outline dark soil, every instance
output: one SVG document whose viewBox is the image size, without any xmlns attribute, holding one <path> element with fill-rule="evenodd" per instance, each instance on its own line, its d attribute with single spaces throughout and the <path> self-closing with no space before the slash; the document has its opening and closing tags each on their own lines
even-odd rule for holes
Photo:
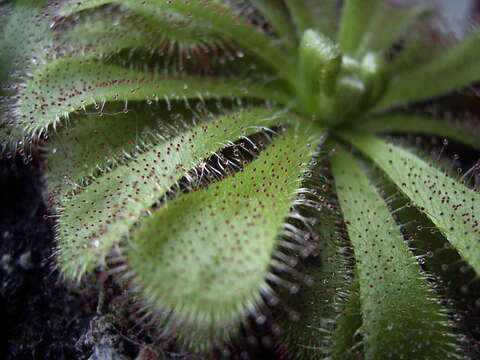
<svg viewBox="0 0 480 360">
<path fill-rule="evenodd" d="M 107 281 L 98 286 L 93 282 L 89 285 L 83 285 L 82 289 L 65 285 L 61 280 L 55 268 L 53 226 L 54 222 L 49 215 L 43 196 L 43 182 L 38 163 L 25 164 L 19 159 L 0 159 L 0 316 L 5 332 L 0 343 L 0 358 L 7 360 L 50 360 L 76 359 L 105 360 L 133 360 L 141 351 L 143 360 L 160 358 L 155 354 L 149 357 L 148 347 L 133 343 L 129 337 L 123 335 L 124 329 L 111 309 L 110 300 L 117 297 L 118 289 Z M 102 306 L 98 306 L 98 298 L 102 298 Z"/>
<path fill-rule="evenodd" d="M 51 224 L 46 218 L 46 208 L 42 198 L 42 188 L 41 179 L 37 166 L 33 163 L 26 165 L 20 160 L 0 159 L 0 282 L 1 286 L 0 301 L 0 310 L 3 327 L 6 331 L 0 343 L 0 358 L 5 359 L 80 359 L 75 344 L 92 315 L 88 297 L 73 292 L 59 281 L 57 272 L 53 268 L 52 261 L 53 235 Z"/>
</svg>

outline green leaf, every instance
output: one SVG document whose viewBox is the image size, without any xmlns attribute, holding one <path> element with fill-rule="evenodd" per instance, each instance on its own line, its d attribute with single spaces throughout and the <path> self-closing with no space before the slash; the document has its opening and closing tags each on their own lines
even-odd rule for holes
<svg viewBox="0 0 480 360">
<path fill-rule="evenodd" d="M 39 69 L 33 75 L 20 92 L 15 111 L 17 118 L 15 126 L 28 136 L 36 137 L 47 131 L 50 126 L 55 127 L 62 118 L 68 118 L 69 114 L 92 104 L 102 104 L 109 101 L 151 100 L 162 99 L 190 99 L 194 98 L 203 99 L 214 98 L 247 97 L 268 98 L 273 100 L 280 99 L 278 91 L 252 82 L 233 79 L 210 78 L 183 76 L 171 77 L 127 69 L 117 66 L 107 65 L 97 61 L 76 59 L 62 59 L 47 64 Z"/>
<path fill-rule="evenodd" d="M 340 21 L 341 11 L 341 4 L 342 0 L 324 0 L 320 1 L 316 0 L 302 0 L 306 3 L 305 8 L 309 10 L 310 16 L 314 22 L 314 29 L 318 30 L 322 34 L 334 40 L 337 38 L 338 30 L 338 25 Z"/>
<path fill-rule="evenodd" d="M 360 298 L 363 321 L 362 327 L 365 355 L 366 359 L 405 359 L 448 358 L 452 354 L 458 355 L 458 340 L 453 334 L 452 328 L 448 325 L 445 311 L 439 303 L 438 298 L 429 287 L 428 282 L 419 265 L 410 252 L 386 204 L 368 178 L 358 161 L 341 147 L 337 145 L 335 155 L 332 156 L 332 164 L 339 200 L 355 255 L 360 291 Z"/>
<path fill-rule="evenodd" d="M 183 101 L 172 101 L 167 104 L 163 102 L 146 105 L 144 102 L 130 103 L 128 112 L 124 112 L 123 103 L 112 103 L 96 109 L 87 108 L 87 115 L 78 114 L 60 129 L 50 135 L 48 140 L 43 147 L 46 161 L 44 165 L 45 174 L 47 181 L 49 195 L 53 202 L 57 202 L 70 191 L 85 186 L 100 173 L 117 166 L 117 158 L 136 151 L 143 144 L 156 139 L 159 133 L 164 138 L 168 138 L 188 129 L 192 124 L 204 118 L 210 118 L 221 112 L 217 107 L 213 107 L 211 102 L 203 102 L 189 103 L 186 107 Z"/>
<path fill-rule="evenodd" d="M 207 158 L 230 142 L 258 131 L 258 127 L 277 125 L 279 120 L 278 116 L 263 108 L 256 108 L 226 115 L 206 123 L 201 123 L 188 131 L 169 139 L 163 139 L 160 135 L 155 143 L 144 146 L 135 153 L 126 154 L 121 158 L 115 159 L 116 167 L 110 171 L 106 171 L 93 181 L 87 181 L 89 185 L 62 199 L 58 211 L 56 235 L 59 250 L 58 259 L 61 273 L 66 279 L 79 281 L 85 273 L 105 264 L 105 259 L 113 247 L 118 244 L 129 231 L 132 225 L 151 208 L 153 204 L 157 201 L 190 170 L 198 166 L 202 170 L 205 165 L 202 159 Z"/>
<path fill-rule="evenodd" d="M 314 146 L 310 146 L 310 141 L 319 141 L 318 133 L 311 128 L 302 126 L 288 129 L 241 171 L 232 176 L 198 191 L 181 196 L 169 202 L 140 224 L 131 234 L 131 245 L 126 254 L 132 274 L 155 315 L 168 314 L 172 331 L 178 331 L 186 342 L 200 343 L 200 350 L 206 350 L 213 341 L 226 340 L 248 313 L 255 312 L 263 294 L 267 295 L 272 291 L 266 281 L 271 275 L 272 258 L 276 250 L 276 238 L 281 234 L 283 225 L 289 214 L 306 169 L 312 158 Z"/>
<path fill-rule="evenodd" d="M 286 12 L 281 8 L 276 0 L 252 0 L 251 2 L 255 7 L 259 9 L 262 14 L 268 21 L 272 26 L 274 30 L 281 39 L 285 43 L 285 47 L 293 54 L 296 50 L 296 40 L 295 33 L 294 29 Z"/>
<path fill-rule="evenodd" d="M 392 47 L 386 55 L 388 62 L 388 70 L 389 74 L 399 77 L 421 66 L 425 66 L 429 63 L 435 60 L 444 53 L 446 49 L 454 43 L 454 39 L 446 38 L 443 34 L 439 34 L 438 31 L 432 31 L 431 21 L 427 21 L 427 17 L 421 21 L 414 22 L 400 37 L 396 43 L 400 46 L 398 48 Z"/>
<path fill-rule="evenodd" d="M 348 77 L 341 77 L 335 87 L 335 91 L 334 96 L 330 97 L 325 94 L 320 94 L 317 98 L 321 122 L 332 126 L 348 118 L 353 118 L 356 112 L 367 94 L 368 95 L 365 85 L 357 76 Z"/>
<path fill-rule="evenodd" d="M 361 343 L 359 337 L 359 330 L 362 325 L 362 319 L 360 298 L 357 279 L 355 279 L 353 288 L 349 293 L 342 313 L 341 313 L 336 321 L 336 326 L 333 333 L 331 335 L 332 342 L 328 350 L 328 353 L 332 359 L 339 360 L 355 360 L 363 358 L 361 347 L 357 346 Z"/>
<path fill-rule="evenodd" d="M 433 96 L 441 95 L 480 80 L 480 67 L 478 67 L 478 59 L 480 55 L 480 31 L 476 31 L 471 34 L 463 41 L 425 65 L 417 67 L 414 70 L 393 78 L 384 96 L 380 101 L 376 108 L 377 110 L 389 108 L 406 104 L 415 101 L 423 100 Z"/>
<path fill-rule="evenodd" d="M 305 29 L 317 30 L 320 33 L 332 39 L 335 39 L 338 31 L 338 23 L 340 15 L 340 11 L 339 0 L 298 0 L 300 1 L 290 0 L 286 7 L 292 15 L 295 13 L 296 23 L 300 22 Z M 259 9 L 281 36 L 292 40 L 295 47 L 302 36 L 300 30 L 297 35 L 290 20 L 281 9 L 283 6 L 276 0 L 252 0 L 251 2 Z"/>
<path fill-rule="evenodd" d="M 333 93 L 336 85 L 342 62 L 342 57 L 337 46 L 329 39 L 320 34 L 314 30 L 306 30 L 303 34 L 299 49 L 299 68 L 303 82 L 304 96 L 308 101 L 305 105 L 311 112 L 315 112 L 318 93 L 320 91 L 329 95 Z"/>
<path fill-rule="evenodd" d="M 471 266 L 480 274 L 480 255 L 479 234 L 480 212 L 479 208 L 480 200 L 480 195 L 460 182 L 446 175 L 429 163 L 421 159 L 412 153 L 400 147 L 386 142 L 376 137 L 362 133 L 344 132 L 342 136 L 375 161 L 387 174 L 400 189 L 421 211 L 425 213 Z"/>
<path fill-rule="evenodd" d="M 389 198 L 389 206 L 395 210 L 395 216 L 398 222 L 402 224 L 402 233 L 408 240 L 409 245 L 422 263 L 422 268 L 432 274 L 432 278 L 442 279 L 434 284 L 445 299 L 449 299 L 449 308 L 455 312 L 453 316 L 456 321 L 456 327 L 464 333 L 476 325 L 476 317 L 464 316 L 466 310 L 475 307 L 474 303 L 479 298 L 474 295 L 477 290 L 476 280 L 478 276 L 465 262 L 444 236 L 428 218 L 417 208 L 410 201 L 383 172 L 380 168 L 376 167 L 374 171 L 382 181 L 377 182 L 382 188 L 385 198 Z M 467 351 L 473 350 L 467 346 Z"/>
<path fill-rule="evenodd" d="M 285 0 L 285 3 L 296 26 L 299 37 L 308 29 L 314 29 L 315 25 L 314 18 L 312 18 L 312 14 L 309 9 L 305 0 Z"/>
<path fill-rule="evenodd" d="M 4 152 L 3 145 L 4 141 L 14 132 L 9 126 L 12 121 L 12 115 L 6 110 L 13 100 L 9 97 L 10 93 L 8 89 L 19 81 L 19 75 L 36 66 L 38 59 L 41 58 L 44 51 L 52 51 L 50 44 L 51 38 L 48 32 L 49 20 L 51 9 L 46 5 L 48 1 L 40 0 L 19 0 L 14 2 L 10 2 L 0 5 L 0 153 Z"/>
<path fill-rule="evenodd" d="M 107 169 L 116 166 L 115 157 L 123 152 L 130 153 L 135 152 L 140 143 L 155 139 L 154 133 L 160 132 L 163 137 L 167 137 L 180 129 L 169 129 L 166 109 L 162 111 L 156 108 L 142 109 L 145 104 L 131 106 L 127 113 L 123 112 L 123 104 L 118 103 L 107 105 L 101 110 L 107 113 L 99 117 L 98 112 L 92 111 L 89 115 L 75 116 L 71 121 L 73 126 L 68 125 L 49 136 L 48 142 L 43 146 L 46 160 L 44 165 L 48 188 L 49 197 L 57 200 L 73 189 L 84 186 L 84 181 L 91 178 L 102 169 Z M 180 110 L 175 108 L 175 113 L 181 116 Z"/>
<path fill-rule="evenodd" d="M 193 19 L 200 24 L 208 27 L 218 34 L 232 39 L 245 50 L 254 54 L 277 70 L 286 79 L 292 84 L 296 83 L 294 75 L 294 70 L 289 59 L 283 55 L 282 51 L 272 43 L 272 39 L 269 38 L 259 30 L 254 27 L 243 22 L 242 18 L 237 16 L 231 9 L 220 1 L 216 0 L 164 1 L 150 0 L 146 0 L 139 2 L 136 0 L 79 0 L 68 4 L 60 11 L 60 15 L 68 15 L 74 12 L 91 8 L 110 3 L 119 3 L 144 16 L 156 16 L 149 11 L 150 6 L 161 11 L 171 11 Z"/>
<path fill-rule="evenodd" d="M 126 49 L 145 49 L 152 53 L 166 47 L 195 48 L 201 46 L 212 46 L 219 42 L 207 29 L 197 25 L 189 19 L 178 15 L 165 12 L 160 12 L 153 7 L 150 12 L 158 15 L 145 18 L 126 9 L 120 9 L 107 7 L 98 9 L 94 12 L 80 15 L 76 20 L 59 22 L 55 28 L 55 40 L 63 57 L 106 57 Z"/>
<path fill-rule="evenodd" d="M 363 131 L 380 133 L 384 132 L 393 133 L 406 133 L 423 134 L 437 136 L 454 140 L 480 150 L 480 135 L 465 127 L 446 120 L 431 118 L 424 116 L 418 116 L 398 114 L 386 115 L 371 117 L 361 121 L 355 128 Z"/>
<path fill-rule="evenodd" d="M 115 3 L 120 3 L 115 0 L 76 0 L 62 5 L 59 12 L 59 15 L 64 16 L 69 16 L 76 12 L 78 12 L 102 6 L 103 5 Z"/>
<path fill-rule="evenodd" d="M 318 242 L 312 255 L 303 260 L 298 254 L 287 261 L 294 259 L 299 261 L 294 271 L 306 279 L 307 285 L 300 287 L 298 293 L 290 293 L 286 291 L 279 293 L 281 299 L 293 313 L 278 319 L 281 332 L 279 342 L 280 348 L 285 347 L 286 351 L 296 359 L 325 359 L 327 354 L 338 353 L 346 352 L 352 345 L 346 345 L 349 331 L 355 332 L 358 328 L 353 326 L 346 332 L 342 331 L 342 335 L 337 334 L 340 323 L 338 319 L 343 317 L 347 307 L 346 300 L 352 286 L 350 276 L 351 266 L 345 252 L 346 243 L 338 228 L 339 216 L 329 209 L 330 199 L 318 204 L 323 209 L 318 213 L 313 214 L 301 212 L 301 216 L 318 220 L 310 231 L 313 235 L 312 243 Z M 321 189 L 330 189 L 327 183 L 322 181 L 322 186 L 318 181 L 314 186 L 304 185 L 312 192 L 318 192 L 320 198 L 331 198 L 331 189 L 327 193 Z M 309 243 L 300 245 L 304 248 L 313 244 Z M 313 172 L 320 171 L 319 167 L 313 169 Z M 297 230 L 299 236 L 304 235 Z M 300 281 L 294 277 L 294 281 Z"/>
<path fill-rule="evenodd" d="M 339 39 L 338 39 L 342 52 L 347 55 L 351 56 L 355 55 L 364 37 L 369 36 L 368 32 L 370 23 L 381 7 L 382 0 L 346 0 L 344 5 L 343 14 L 340 25 Z"/>
<path fill-rule="evenodd" d="M 50 50 L 48 45 L 51 38 L 48 31 L 49 24 L 48 20 L 51 14 L 51 9 L 46 6 L 47 0 L 18 0 L 11 4 L 9 3 L 0 6 L 1 13 L 0 18 L 0 86 L 12 82 L 11 74 L 16 71 L 20 71 L 35 66 L 36 59 L 41 56 L 42 52 Z"/>
<path fill-rule="evenodd" d="M 381 52 L 388 51 L 391 47 L 405 31 L 411 25 L 423 15 L 426 13 L 426 7 L 421 5 L 417 5 L 401 7 L 386 3 L 382 3 L 372 19 L 369 21 L 368 28 L 361 41 L 356 52 L 356 57 L 361 58 L 368 52 L 372 52 L 376 53 Z"/>
</svg>

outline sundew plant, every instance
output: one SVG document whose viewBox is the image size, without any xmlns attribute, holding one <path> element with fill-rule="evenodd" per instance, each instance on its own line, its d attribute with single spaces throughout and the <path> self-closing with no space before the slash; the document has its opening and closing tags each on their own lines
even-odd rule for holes
<svg viewBox="0 0 480 360">
<path fill-rule="evenodd" d="M 480 196 L 470 180 L 475 168 L 460 176 L 442 162 L 391 133 L 443 137 L 480 150 L 480 139 L 470 127 L 446 115 L 432 117 L 411 104 L 446 94 L 480 80 L 480 35 L 474 28 L 463 40 L 435 40 L 428 22 L 433 13 L 422 6 L 404 7 L 382 0 L 51 0 L 2 1 L 0 79 L 3 85 L 1 135 L 3 151 L 9 156 L 42 157 L 56 235 L 58 268 L 65 281 L 77 282 L 100 271 L 114 277 L 155 321 L 159 334 L 168 334 L 188 351 L 206 356 L 215 348 L 225 347 L 253 322 L 267 322 L 272 329 L 274 346 L 282 354 L 301 359 L 461 359 L 468 355 L 462 330 L 454 321 L 456 309 L 444 301 L 446 292 L 437 280 L 447 262 L 464 263 L 472 272 L 480 273 Z M 436 258 L 438 248 L 444 248 L 451 258 Z"/>
</svg>

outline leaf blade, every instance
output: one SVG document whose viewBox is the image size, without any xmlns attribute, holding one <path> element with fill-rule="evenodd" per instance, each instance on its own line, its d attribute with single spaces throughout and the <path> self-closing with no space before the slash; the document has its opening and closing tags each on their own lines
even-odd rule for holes
<svg viewBox="0 0 480 360">
<path fill-rule="evenodd" d="M 432 118 L 425 116 L 418 116 L 398 114 L 386 115 L 371 117 L 355 126 L 360 130 L 368 132 L 377 133 L 387 132 L 392 133 L 411 133 L 432 135 L 454 140 L 476 149 L 480 150 L 479 135 L 472 131 L 464 127 L 445 120 Z"/>
<path fill-rule="evenodd" d="M 432 61 L 400 76 L 393 79 L 385 94 L 376 107 L 376 110 L 380 110 L 403 105 L 410 102 L 423 100 L 435 96 L 442 95 L 459 88 L 470 84 L 480 79 L 480 71 L 477 65 L 477 60 L 480 55 L 480 32 L 476 31 L 471 34 L 463 41 L 442 54 Z M 417 85 L 422 83 L 422 87 Z"/>
<path fill-rule="evenodd" d="M 311 159 L 312 148 L 307 146 L 311 139 L 311 130 L 303 127 L 288 129 L 259 155 L 258 159 L 249 164 L 240 172 L 209 187 L 180 197 L 168 203 L 137 228 L 132 236 L 132 245 L 128 251 L 128 261 L 138 283 L 142 284 L 143 292 L 151 305 L 162 314 L 166 309 L 178 326 L 173 328 L 184 335 L 191 335 L 194 342 L 209 343 L 227 338 L 232 329 L 248 312 L 252 312 L 260 301 L 259 294 L 271 292 L 265 280 L 269 275 L 276 237 L 281 233 L 283 224 L 290 211 L 295 191 L 300 185 L 298 181 Z M 161 255 L 157 258 L 145 256 L 153 253 Z M 178 281 L 183 284 L 179 288 Z"/>
<path fill-rule="evenodd" d="M 64 278 L 79 282 L 83 275 L 105 264 L 105 258 L 111 250 L 128 232 L 131 226 L 183 176 L 191 169 L 201 165 L 204 157 L 208 156 L 222 148 L 225 142 L 232 141 L 256 131 L 258 126 L 271 126 L 279 121 L 278 116 L 263 107 L 237 113 L 227 114 L 207 123 L 202 123 L 186 132 L 165 140 L 160 139 L 138 154 L 129 154 L 112 170 L 104 173 L 87 186 L 68 196 L 62 198 L 58 208 L 58 218 L 56 232 L 59 251 L 58 259 L 61 273 Z"/>
<path fill-rule="evenodd" d="M 15 125 L 17 132 L 21 129 L 27 136 L 35 138 L 44 133 L 51 127 L 55 127 L 62 118 L 68 118 L 69 114 L 89 105 L 100 104 L 110 101 L 187 99 L 195 98 L 200 99 L 206 98 L 237 97 L 262 97 L 269 92 L 268 88 L 258 84 L 245 82 L 240 80 L 186 76 L 170 77 L 128 69 L 118 66 L 105 64 L 94 60 L 72 59 L 61 59 L 46 65 L 38 70 L 20 93 L 17 103 L 13 110 L 17 119 Z M 272 90 L 271 95 L 278 91 Z"/>
<path fill-rule="evenodd" d="M 345 0 L 338 38 L 339 43 L 343 53 L 350 56 L 354 56 L 363 38 L 367 32 L 370 20 L 375 15 L 379 8 L 382 1 L 380 0 Z"/>
<path fill-rule="evenodd" d="M 332 156 L 332 166 L 341 207 L 355 254 L 360 291 L 360 298 L 363 317 L 362 331 L 364 331 L 365 357 L 369 359 L 401 358 L 405 357 L 413 359 L 437 358 L 448 357 L 458 345 L 458 339 L 446 340 L 443 333 L 454 333 L 447 323 L 447 316 L 424 276 L 419 265 L 410 252 L 385 202 L 372 184 L 356 159 L 341 147 L 337 145 L 335 155 Z"/>
<path fill-rule="evenodd" d="M 220 1 L 216 0 L 171 1 L 146 0 L 140 3 L 135 0 L 81 0 L 74 3 L 68 4 L 61 10 L 60 14 L 67 15 L 77 11 L 83 10 L 114 2 L 123 4 L 143 15 L 150 16 L 150 12 L 146 11 L 143 4 L 147 4 L 159 10 L 171 10 L 185 16 L 194 18 L 200 23 L 209 25 L 215 32 L 233 39 L 246 50 L 250 51 L 279 72 L 291 85 L 295 84 L 294 74 L 295 72 L 290 62 L 285 57 L 280 49 L 273 44 L 271 39 L 254 27 L 245 23 L 227 6 Z"/>
<path fill-rule="evenodd" d="M 291 23 L 287 15 L 278 5 L 274 0 L 252 0 L 252 4 L 259 9 L 262 13 L 268 20 L 277 33 L 280 37 L 285 38 L 285 45 L 291 52 L 295 51 L 296 44 L 296 40 L 293 28 Z"/>
<path fill-rule="evenodd" d="M 208 30 L 183 17 L 170 14 L 160 14 L 146 18 L 127 9 L 106 7 L 97 9 L 93 13 L 81 14 L 74 20 L 67 19 L 54 25 L 55 40 L 63 57 L 87 57 L 104 58 L 120 52 L 126 49 L 145 49 L 150 52 L 154 52 L 167 46 L 174 46 L 189 48 L 213 45 L 220 40 L 211 35 Z M 159 11 L 153 8 L 150 12 L 154 14 Z"/>
<path fill-rule="evenodd" d="M 341 355 L 345 356 L 353 346 L 353 334 L 360 326 L 353 315 L 351 300 L 359 290 L 353 289 L 351 277 L 352 269 L 351 260 L 345 251 L 349 241 L 344 237 L 345 229 L 340 226 L 341 218 L 337 212 L 332 191 L 330 174 L 326 175 L 328 164 L 323 158 L 311 171 L 314 175 L 306 181 L 303 187 L 309 189 L 309 193 L 318 194 L 318 197 L 309 196 L 307 201 L 315 203 L 310 206 L 299 206 L 299 217 L 311 219 L 313 224 L 302 233 L 303 226 L 296 230 L 297 235 L 310 240 L 301 246 L 303 251 L 311 245 L 315 245 L 314 252 L 304 259 L 295 253 L 285 255 L 291 256 L 294 263 L 298 260 L 295 270 L 298 274 L 292 276 L 292 281 L 297 282 L 305 276 L 307 284 L 300 287 L 299 291 L 293 294 L 288 291 L 279 292 L 279 296 L 289 311 L 288 316 L 279 317 L 278 324 L 282 330 L 278 342 L 279 351 L 287 352 L 296 359 L 324 359 L 330 356 L 336 359 Z M 358 305 L 356 319 L 361 318 Z M 298 227 L 294 221 L 291 226 Z"/>
<path fill-rule="evenodd" d="M 50 135 L 48 141 L 42 146 L 45 153 L 45 174 L 47 182 L 49 197 L 56 202 L 65 194 L 85 185 L 85 180 L 95 177 L 96 173 L 116 166 L 115 159 L 122 153 L 133 153 L 141 143 L 158 140 L 154 134 L 159 133 L 166 138 L 180 132 L 180 127 L 176 126 L 169 127 L 167 114 L 157 111 L 142 111 L 141 107 L 135 106 L 127 113 L 122 112 L 122 104 L 111 104 L 116 106 L 108 106 L 108 112 L 114 111 L 114 115 L 99 116 L 95 113 L 84 116 L 76 116 L 72 120 L 73 126 L 67 125 Z M 178 109 L 178 114 L 182 114 Z"/>
<path fill-rule="evenodd" d="M 296 26 L 299 37 L 303 34 L 306 30 L 315 28 L 314 21 L 315 20 L 311 17 L 311 13 L 309 9 L 305 0 L 286 0 L 285 3 L 287 7 Z"/>
<path fill-rule="evenodd" d="M 388 51 L 393 44 L 397 41 L 404 31 L 421 16 L 426 13 L 426 7 L 421 5 L 414 5 L 402 7 L 384 3 L 379 5 L 379 10 L 373 16 L 368 26 L 368 31 L 364 34 L 356 52 L 356 56 L 360 58 L 368 52 L 372 52 L 376 53 Z M 380 32 L 383 36 L 378 36 Z"/>
<path fill-rule="evenodd" d="M 476 224 L 480 223 L 480 212 L 478 208 L 480 201 L 480 195 L 466 186 L 444 174 L 432 165 L 419 158 L 412 153 L 400 147 L 386 142 L 376 137 L 362 133 L 348 133 L 344 132 L 342 136 L 374 161 L 393 181 L 399 188 L 416 206 L 420 208 L 440 230 L 468 263 L 474 268 L 476 272 L 480 274 L 480 246 L 478 246 L 478 229 Z"/>
</svg>

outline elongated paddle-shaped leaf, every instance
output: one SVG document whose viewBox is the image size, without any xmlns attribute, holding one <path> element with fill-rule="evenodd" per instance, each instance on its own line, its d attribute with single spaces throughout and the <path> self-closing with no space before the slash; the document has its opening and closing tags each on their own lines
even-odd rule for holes
<svg viewBox="0 0 480 360">
<path fill-rule="evenodd" d="M 350 56 L 354 56 L 364 37 L 368 36 L 368 31 L 371 20 L 379 10 L 382 0 L 346 0 L 344 6 L 343 13 L 340 25 L 339 39 L 338 40 L 343 53 Z"/>
<path fill-rule="evenodd" d="M 339 200 L 355 255 L 360 291 L 360 299 L 363 318 L 364 351 L 367 359 L 407 358 L 412 359 L 445 358 L 456 351 L 456 339 L 450 334 L 451 330 L 447 323 L 446 314 L 421 271 L 420 267 L 409 250 L 385 202 L 371 183 L 358 162 L 339 145 L 331 161 Z"/>
<path fill-rule="evenodd" d="M 12 86 L 20 81 L 18 76 L 35 67 L 38 59 L 43 57 L 44 51 L 51 52 L 51 43 L 52 37 L 48 30 L 48 19 L 50 15 L 50 10 L 45 0 L 20 0 L 0 5 L 0 152 L 5 151 L 4 143 L 14 132 L 21 133 L 7 126 L 13 119 L 6 109 L 14 101 L 9 97 Z"/>
<path fill-rule="evenodd" d="M 330 336 L 332 340 L 327 352 L 330 358 L 338 360 L 356 360 L 362 357 L 362 350 L 358 343 L 361 343 L 361 338 L 359 330 L 362 324 L 362 319 L 360 297 L 358 286 L 358 279 L 354 279 L 352 288 L 348 295 L 348 298 L 342 310 L 343 311 L 338 317 L 336 321 L 335 328 L 333 332 Z"/>
<path fill-rule="evenodd" d="M 285 0 L 285 3 L 288 8 L 294 23 L 296 25 L 299 36 L 305 31 L 309 29 L 315 29 L 314 19 L 312 17 L 312 15 L 307 6 L 307 2 L 304 0 Z"/>
<path fill-rule="evenodd" d="M 379 138 L 367 134 L 350 132 L 342 136 L 375 161 L 387 174 L 410 200 L 425 213 L 463 257 L 476 271 L 480 274 L 480 195 L 457 180 L 453 179 L 407 150 L 395 145 L 386 142 Z"/>
<path fill-rule="evenodd" d="M 308 146 L 311 139 L 312 129 L 301 127 L 287 130 L 240 172 L 208 187 L 172 200 L 139 225 L 131 235 L 131 245 L 127 256 L 129 265 L 142 292 L 155 310 L 161 313 L 171 312 L 172 321 L 183 335 L 203 344 L 224 339 L 231 330 L 249 312 L 254 311 L 262 293 L 271 293 L 266 281 L 269 276 L 277 236 L 281 233 L 285 219 L 289 215 L 295 195 L 308 164 L 312 158 L 314 146 Z"/>
<path fill-rule="evenodd" d="M 454 140 L 480 150 L 480 134 L 476 134 L 475 132 L 464 127 L 448 121 L 424 116 L 418 116 L 398 114 L 371 117 L 359 123 L 356 127 L 360 130 L 380 133 L 384 132 L 395 133 L 403 133 L 432 135 Z"/>
<path fill-rule="evenodd" d="M 154 7 L 159 10 L 176 12 L 186 17 L 190 17 L 199 23 L 209 27 L 217 33 L 233 39 L 247 51 L 254 53 L 266 63 L 269 64 L 292 83 L 295 83 L 293 68 L 287 59 L 277 47 L 272 44 L 272 40 L 255 28 L 241 21 L 230 8 L 220 1 L 214 0 L 167 1 L 147 0 L 139 2 L 136 0 L 119 0 L 115 1 L 109 0 L 83 0 L 68 4 L 62 9 L 61 14 L 67 15 L 73 12 L 95 7 L 105 4 L 112 3 L 118 3 L 123 4 L 140 14 L 148 17 L 153 15 L 144 4 Z"/>
<path fill-rule="evenodd" d="M 337 38 L 338 29 L 338 25 L 340 21 L 341 11 L 340 1 L 336 0 L 324 0 L 320 1 L 316 0 L 302 0 L 306 3 L 305 8 L 309 10 L 310 16 L 314 22 L 314 29 L 318 30 L 322 34 L 328 37 L 333 40 Z"/>
<path fill-rule="evenodd" d="M 52 9 L 46 6 L 47 0 L 19 0 L 14 2 L 0 5 L 1 14 L 0 21 L 0 83 L 3 87 L 7 82 L 11 82 L 10 75 L 15 71 L 21 71 L 31 67 L 35 66 L 35 62 L 42 54 L 43 50 L 49 50 L 49 43 L 52 39 L 51 33 L 48 32 L 48 18 Z"/>
<path fill-rule="evenodd" d="M 176 99 L 238 97 L 260 97 L 272 95 L 277 91 L 250 82 L 232 79 L 208 78 L 183 76 L 171 77 L 127 69 L 118 66 L 108 65 L 95 61 L 84 61 L 80 59 L 63 59 L 48 64 L 40 68 L 27 83 L 20 93 L 18 103 L 14 110 L 17 116 L 17 128 L 22 128 L 26 134 L 37 135 L 46 131 L 50 125 L 54 126 L 63 117 L 88 105 L 114 101 L 170 99 Z"/>
<path fill-rule="evenodd" d="M 291 51 L 295 51 L 296 43 L 296 39 L 293 26 L 286 12 L 281 8 L 276 0 L 251 0 L 252 4 L 260 10 L 263 16 L 267 17 L 266 18 L 272 26 L 275 32 L 282 38 L 285 43 L 285 47 Z"/>
<path fill-rule="evenodd" d="M 46 161 L 45 170 L 50 197 L 55 198 L 64 195 L 67 191 L 84 186 L 84 182 L 89 180 L 89 176 L 115 166 L 117 161 L 116 157 L 122 158 L 123 154 L 135 152 L 142 142 L 156 139 L 155 134 L 160 133 L 162 137 L 167 138 L 181 131 L 175 127 L 167 127 L 171 122 L 166 111 L 161 111 L 156 107 L 148 108 L 146 111 L 136 104 L 130 106 L 128 113 L 123 112 L 123 103 L 105 105 L 103 110 L 107 113 L 100 117 L 94 110 L 88 115 L 73 116 L 72 125 L 68 124 L 63 128 L 50 135 L 49 140 L 44 147 Z M 178 103 L 172 103 L 175 108 L 175 114 L 183 115 L 177 107 Z M 193 117 L 187 111 L 184 118 Z"/>
<path fill-rule="evenodd" d="M 354 333 L 358 328 L 348 321 L 348 331 L 339 336 L 336 331 L 337 327 L 344 325 L 337 322 L 345 310 L 345 300 L 352 287 L 349 274 L 351 268 L 344 252 L 344 241 L 338 230 L 338 216 L 327 208 L 328 203 L 324 202 L 322 211 L 314 218 L 319 220 L 313 229 L 318 245 L 312 257 L 305 259 L 301 259 L 295 270 L 309 277 L 311 284 L 301 287 L 298 293 L 292 294 L 281 294 L 281 298 L 295 313 L 295 317 L 287 316 L 279 321 L 282 332 L 279 342 L 280 346 L 285 346 L 288 353 L 294 355 L 296 359 L 325 359 L 327 354 L 347 352 L 352 345 L 348 346 L 348 333 Z M 321 197 L 328 196 L 318 188 Z"/>
<path fill-rule="evenodd" d="M 80 15 L 78 20 L 58 24 L 55 28 L 56 43 L 63 57 L 107 57 L 126 49 L 143 49 L 154 52 L 165 47 L 176 47 L 193 48 L 201 46 L 208 46 L 216 43 L 215 37 L 209 35 L 208 29 L 204 29 L 194 24 L 186 18 L 169 14 L 160 14 L 153 19 L 143 17 L 125 10 L 107 8 L 98 9 L 92 13 Z M 152 9 L 153 14 L 156 9 Z"/>
<path fill-rule="evenodd" d="M 422 15 L 426 12 L 425 6 L 409 6 L 403 7 L 395 6 L 385 3 L 380 5 L 381 8 L 375 13 L 373 19 L 369 20 L 368 30 L 363 37 L 356 52 L 357 57 L 361 57 L 368 52 L 375 52 L 388 51 L 393 44 L 397 41 L 404 31 Z"/>
<path fill-rule="evenodd" d="M 152 144 L 139 153 L 130 155 L 130 161 L 126 155 L 124 161 L 111 171 L 100 176 L 83 189 L 79 189 L 77 193 L 63 199 L 60 207 L 57 229 L 60 269 L 65 278 L 77 281 L 87 272 L 98 266 L 103 264 L 112 247 L 120 242 L 123 236 L 128 233 L 131 226 L 183 176 L 190 170 L 198 166 L 202 169 L 202 161 L 224 147 L 228 142 L 256 132 L 259 126 L 269 126 L 277 124 L 277 117 L 268 110 L 259 108 L 222 116 L 210 122 L 201 124 L 167 141 L 159 139 L 157 144 Z"/>
<path fill-rule="evenodd" d="M 480 31 L 476 31 L 463 41 L 424 66 L 417 67 L 413 70 L 393 79 L 384 96 L 377 106 L 377 109 L 383 109 L 401 105 L 414 101 L 423 100 L 433 96 L 441 95 L 470 84 L 480 79 L 480 68 L 478 65 L 478 59 L 480 55 Z"/>
</svg>

